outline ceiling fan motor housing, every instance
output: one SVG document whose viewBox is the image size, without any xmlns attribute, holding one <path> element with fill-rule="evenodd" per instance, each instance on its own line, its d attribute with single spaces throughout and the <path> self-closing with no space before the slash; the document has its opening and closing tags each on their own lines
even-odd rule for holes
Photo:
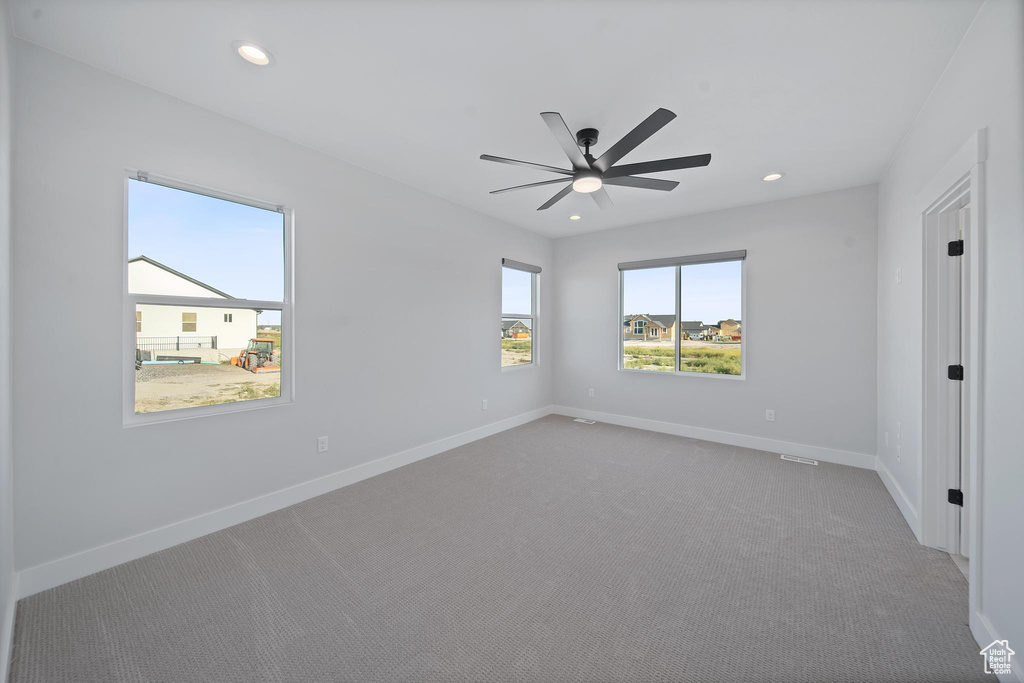
<svg viewBox="0 0 1024 683">
<path fill-rule="evenodd" d="M 599 133 L 597 129 L 591 128 L 585 128 L 578 131 L 576 135 L 577 143 L 581 148 L 585 148 L 595 146 L 597 143 Z"/>
</svg>

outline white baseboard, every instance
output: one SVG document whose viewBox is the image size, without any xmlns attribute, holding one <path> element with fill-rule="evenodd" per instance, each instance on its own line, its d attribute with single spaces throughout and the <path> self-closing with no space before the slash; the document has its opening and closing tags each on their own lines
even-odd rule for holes
<svg viewBox="0 0 1024 683">
<path fill-rule="evenodd" d="M 248 500 L 25 569 L 19 572 L 18 597 L 23 598 L 47 589 L 214 532 L 400 467 L 529 422 L 551 414 L 553 407 L 547 406 L 442 439 Z"/>
<path fill-rule="evenodd" d="M 582 417 L 602 422 L 730 445 L 820 460 L 840 464 L 869 469 L 875 469 L 875 456 L 867 454 L 782 441 L 766 438 L 635 417 L 555 405 L 552 410 L 553 413 L 576 417 Z"/>
<path fill-rule="evenodd" d="M 892 474 L 886 467 L 880 458 L 876 458 L 876 470 L 880 478 L 906 520 L 919 543 L 922 542 L 920 520 L 917 509 L 911 502 Z"/>
<path fill-rule="evenodd" d="M 972 611 L 970 619 L 970 628 L 972 634 L 979 645 L 979 651 L 996 640 L 1000 640 L 1006 637 L 999 634 L 986 617 L 977 611 Z M 1024 683 L 1024 667 L 1021 663 L 1021 658 L 1017 655 L 1013 655 L 1010 660 L 1012 674 L 998 676 L 1000 683 Z M 979 653 L 979 671 L 982 664 L 982 659 Z M 1011 647 L 1015 644 L 1011 643 Z"/>
<path fill-rule="evenodd" d="M 18 591 L 19 576 L 16 571 L 12 576 L 6 603 L 6 607 L 2 616 L 2 624 L 0 624 L 0 683 L 7 683 L 8 675 L 10 669 Z"/>
</svg>

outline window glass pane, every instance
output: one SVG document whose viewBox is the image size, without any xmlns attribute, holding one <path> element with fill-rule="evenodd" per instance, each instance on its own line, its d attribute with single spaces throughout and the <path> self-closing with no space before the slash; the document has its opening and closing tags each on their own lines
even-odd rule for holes
<svg viewBox="0 0 1024 683">
<path fill-rule="evenodd" d="M 531 319 L 509 318 L 502 318 L 501 325 L 501 367 L 528 364 L 532 363 L 532 354 L 533 332 Z"/>
<path fill-rule="evenodd" d="M 135 413 L 144 413 L 276 397 L 280 395 L 281 341 L 280 312 L 232 309 L 233 324 L 224 324 L 225 308 L 202 308 L 183 311 L 181 306 L 138 304 L 136 314 L 146 320 L 146 331 L 136 335 Z M 197 332 L 183 334 L 179 329 L 186 324 L 197 326 Z M 185 315 L 193 317 L 194 322 L 184 324 Z"/>
<path fill-rule="evenodd" d="M 502 313 L 517 314 L 533 314 L 532 301 L 532 295 L 533 273 L 502 267 Z"/>
<path fill-rule="evenodd" d="M 284 301 L 284 216 L 280 213 L 133 179 L 129 183 L 129 289 L 130 293 L 191 296 L 221 298 L 225 296 L 261 300 Z"/>
<path fill-rule="evenodd" d="M 680 371 L 737 375 L 741 374 L 742 306 L 742 261 L 725 262 L 682 266 L 680 280 L 681 326 Z"/>
<path fill-rule="evenodd" d="M 623 309 L 622 314 L 623 368 L 630 369 L 674 372 L 675 298 L 675 267 L 623 271 Z"/>
</svg>

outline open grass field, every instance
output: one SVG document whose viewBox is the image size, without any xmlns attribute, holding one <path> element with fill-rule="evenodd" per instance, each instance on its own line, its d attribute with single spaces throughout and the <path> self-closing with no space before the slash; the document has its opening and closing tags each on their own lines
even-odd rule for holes
<svg viewBox="0 0 1024 683">
<path fill-rule="evenodd" d="M 501 367 L 528 364 L 532 362 L 532 339 L 521 340 L 509 339 L 501 339 Z"/>
<path fill-rule="evenodd" d="M 741 349 L 739 343 L 723 343 L 682 341 L 680 351 L 680 370 L 687 372 L 736 375 L 741 374 Z M 674 345 L 668 342 L 656 344 L 628 344 L 624 346 L 623 368 L 636 369 L 673 372 L 674 368 Z"/>
</svg>

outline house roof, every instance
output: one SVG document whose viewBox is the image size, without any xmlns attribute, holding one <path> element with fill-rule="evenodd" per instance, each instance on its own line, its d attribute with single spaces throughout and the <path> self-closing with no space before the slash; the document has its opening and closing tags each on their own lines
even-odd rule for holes
<svg viewBox="0 0 1024 683">
<path fill-rule="evenodd" d="M 717 323 L 720 328 L 723 324 L 728 323 L 734 323 L 740 326 L 741 322 L 741 321 L 737 319 L 727 319 L 725 320 L 721 320 Z"/>
<path fill-rule="evenodd" d="M 131 263 L 139 261 L 143 261 L 203 288 L 227 299 L 234 299 L 235 297 L 169 267 L 161 263 L 143 255 L 130 258 L 128 262 Z"/>
<path fill-rule="evenodd" d="M 518 324 L 524 327 L 528 327 L 522 321 L 517 319 L 518 320 L 502 320 L 502 329 L 506 330 L 511 328 Z"/>
<path fill-rule="evenodd" d="M 670 326 L 674 320 L 674 315 L 660 315 L 638 314 L 625 315 L 623 321 L 623 327 L 628 326 L 633 321 L 642 318 L 648 321 L 653 322 L 661 327 L 666 328 Z"/>
</svg>

